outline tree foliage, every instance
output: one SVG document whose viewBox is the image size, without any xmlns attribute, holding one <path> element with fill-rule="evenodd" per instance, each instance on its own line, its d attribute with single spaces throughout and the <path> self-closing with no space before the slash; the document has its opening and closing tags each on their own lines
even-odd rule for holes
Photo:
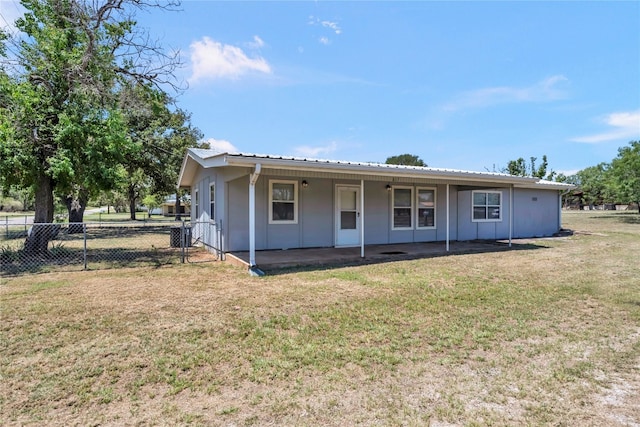
<svg viewBox="0 0 640 427">
<path fill-rule="evenodd" d="M 556 174 L 552 170 L 548 175 L 547 173 L 548 163 L 547 156 L 543 154 L 542 163 L 538 166 L 536 166 L 537 157 L 530 157 L 530 162 L 527 164 L 525 160 L 521 157 L 516 160 L 510 160 L 507 165 L 506 172 L 513 176 L 532 177 L 536 177 L 542 179 L 552 180 Z"/>
<path fill-rule="evenodd" d="M 624 203 L 634 202 L 638 204 L 639 214 L 640 212 L 640 141 L 633 141 L 627 146 L 619 148 L 617 157 L 612 161 L 611 166 L 610 183 L 616 195 L 617 201 Z"/>
<path fill-rule="evenodd" d="M 387 164 L 414 166 L 426 167 L 427 165 L 419 156 L 410 154 L 402 154 L 388 157 L 385 162 Z"/>
<path fill-rule="evenodd" d="M 619 148 L 617 157 L 613 159 L 611 163 L 603 163 L 580 170 L 575 176 L 569 177 L 578 187 L 578 191 L 581 195 L 582 203 L 590 205 L 598 205 L 608 203 L 622 203 L 626 204 L 637 203 L 640 214 L 640 141 L 631 141 L 628 146 Z"/>
<path fill-rule="evenodd" d="M 123 177 L 122 162 L 126 155 L 136 151 L 136 144 L 127 132 L 126 121 L 118 107 L 117 94 L 124 83 L 132 81 L 145 85 L 173 84 L 173 71 L 178 64 L 177 57 L 166 54 L 137 28 L 134 18 L 135 11 L 150 8 L 171 8 L 177 4 L 172 0 L 22 0 L 27 13 L 15 23 L 22 33 L 20 39 L 8 39 L 3 34 L 0 52 L 6 59 L 0 71 L 0 182 L 3 188 L 14 186 L 35 189 L 35 223 L 52 222 L 54 193 L 71 200 L 88 198 L 90 194 L 115 188 Z M 35 245 L 36 250 L 47 249 L 45 241 Z"/>
<path fill-rule="evenodd" d="M 582 198 L 584 204 L 591 205 L 596 205 L 606 203 L 614 202 L 614 195 L 609 184 L 609 164 L 604 162 L 594 166 L 592 166 L 579 171 L 576 175 L 579 188 L 582 193 Z"/>
<path fill-rule="evenodd" d="M 190 124 L 190 114 L 180 109 L 169 109 L 170 99 L 165 92 L 158 91 L 148 85 L 133 84 L 127 86 L 120 92 L 119 107 L 124 113 L 129 137 L 137 148 L 122 162 L 126 177 L 125 184 L 129 202 L 131 219 L 135 219 L 136 203 L 146 194 L 167 195 L 176 191 L 176 184 L 184 153 L 188 147 L 196 147 L 203 134 Z"/>
</svg>

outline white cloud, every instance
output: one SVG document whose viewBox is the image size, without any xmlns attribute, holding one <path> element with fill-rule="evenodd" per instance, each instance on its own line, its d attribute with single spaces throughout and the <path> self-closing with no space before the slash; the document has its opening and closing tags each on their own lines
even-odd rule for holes
<svg viewBox="0 0 640 427">
<path fill-rule="evenodd" d="M 322 21 L 321 24 L 323 27 L 328 28 L 329 28 L 334 31 L 336 35 L 338 35 L 342 33 L 342 31 L 340 27 L 339 28 L 338 23 L 329 21 Z"/>
<path fill-rule="evenodd" d="M 564 75 L 556 75 L 545 79 L 530 86 L 518 87 L 503 86 L 484 88 L 463 93 L 451 102 L 443 106 L 443 110 L 453 112 L 465 109 L 476 108 L 482 108 L 500 104 L 528 102 L 542 102 L 562 99 L 566 97 L 566 92 L 559 86 L 563 83 L 569 81 Z"/>
<path fill-rule="evenodd" d="M 248 45 L 246 46 L 252 49 L 258 49 L 265 46 L 265 43 L 259 36 L 255 35 L 253 39 L 253 42 L 249 42 L 245 45 Z"/>
<path fill-rule="evenodd" d="M 224 140 L 218 140 L 213 138 L 209 138 L 202 141 L 201 142 L 209 145 L 211 149 L 226 153 L 236 153 L 240 151 L 232 144 L 228 141 Z"/>
<path fill-rule="evenodd" d="M 601 133 L 573 138 L 570 140 L 575 142 L 595 144 L 605 142 L 628 139 L 635 139 L 640 138 L 640 110 L 627 112 L 617 112 L 609 114 L 599 120 L 609 126 L 609 130 Z"/>
<path fill-rule="evenodd" d="M 299 146 L 294 148 L 296 156 L 316 158 L 320 156 L 326 156 L 336 151 L 338 147 L 337 148 L 337 143 L 334 141 L 324 146 L 315 147 L 307 146 Z"/>
<path fill-rule="evenodd" d="M 313 16 L 309 16 L 308 25 L 313 26 L 321 26 L 321 27 L 329 30 L 336 35 L 340 35 L 342 32 L 342 30 L 337 22 L 325 20 L 321 20 L 321 19 Z M 330 39 L 326 36 L 322 36 L 317 39 L 322 45 L 327 45 L 331 44 Z"/>
<path fill-rule="evenodd" d="M 205 36 L 201 40 L 194 42 L 190 45 L 192 72 L 189 82 L 193 83 L 205 80 L 225 78 L 236 78 L 251 71 L 269 74 L 273 71 L 267 61 L 261 57 L 249 58 L 240 47 L 220 43 Z M 254 39 L 254 44 L 262 41 L 257 35 Z"/>
</svg>

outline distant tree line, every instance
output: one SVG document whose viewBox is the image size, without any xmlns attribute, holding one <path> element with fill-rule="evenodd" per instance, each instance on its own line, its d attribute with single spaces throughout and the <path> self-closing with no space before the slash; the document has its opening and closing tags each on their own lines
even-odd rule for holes
<svg viewBox="0 0 640 427">
<path fill-rule="evenodd" d="M 530 157 L 528 163 L 523 157 L 508 161 L 507 167 L 500 171 L 514 176 L 533 177 L 553 181 L 574 184 L 577 188 L 564 196 L 567 203 L 575 203 L 581 207 L 586 205 L 621 204 L 637 204 L 640 214 L 640 141 L 632 141 L 626 146 L 619 148 L 617 156 L 609 163 L 602 163 L 584 169 L 570 176 L 550 170 L 547 156 L 543 154 L 541 163 L 537 164 L 537 157 Z M 417 166 L 428 166 L 419 156 L 411 154 L 402 154 L 388 157 L 385 163 L 390 164 Z"/>
<path fill-rule="evenodd" d="M 547 174 L 548 162 L 545 154 L 542 163 L 536 167 L 536 157 L 531 157 L 528 164 L 521 158 L 509 161 L 505 172 L 517 176 L 529 176 L 570 183 L 576 185 L 576 189 L 565 197 L 581 207 L 587 205 L 622 204 L 637 204 L 640 214 L 640 141 L 632 141 L 626 146 L 619 148 L 617 157 L 608 163 L 604 162 L 584 169 L 571 176 L 556 173 L 552 171 Z"/>
<path fill-rule="evenodd" d="M 634 203 L 638 205 L 638 210 L 640 214 L 640 141 L 632 141 L 628 145 L 618 149 L 618 155 L 609 163 L 603 163 L 583 169 L 567 179 L 567 181 L 576 184 L 578 189 L 574 192 L 581 204 L 588 205 L 615 204 L 630 204 Z"/>
</svg>

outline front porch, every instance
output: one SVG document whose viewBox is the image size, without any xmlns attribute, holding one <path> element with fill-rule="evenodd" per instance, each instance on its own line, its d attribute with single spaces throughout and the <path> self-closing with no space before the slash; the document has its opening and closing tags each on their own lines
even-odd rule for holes
<svg viewBox="0 0 640 427">
<path fill-rule="evenodd" d="M 372 245 L 366 245 L 364 250 L 365 256 L 361 257 L 361 247 L 332 248 L 334 247 L 297 249 L 256 251 L 256 266 L 266 272 L 282 269 L 298 267 L 303 268 L 313 267 L 318 268 L 333 267 L 349 265 L 371 264 L 411 259 L 429 258 L 433 257 L 472 253 L 482 253 L 509 250 L 535 249 L 543 247 L 529 242 L 518 243 L 514 240 L 510 248 L 508 241 L 464 241 L 462 242 L 449 242 L 449 251 L 447 251 L 445 242 L 436 242 Z M 227 261 L 246 268 L 250 267 L 250 252 L 234 252 L 225 254 Z"/>
</svg>

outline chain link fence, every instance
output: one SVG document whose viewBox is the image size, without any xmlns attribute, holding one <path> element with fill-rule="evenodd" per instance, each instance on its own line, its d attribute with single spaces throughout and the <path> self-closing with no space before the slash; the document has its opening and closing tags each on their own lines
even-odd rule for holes
<svg viewBox="0 0 640 427">
<path fill-rule="evenodd" d="M 221 232 L 216 222 L 165 222 L 126 223 L 124 222 L 28 224 L 5 224 L 0 235 L 0 275 L 13 275 L 54 271 L 91 270 L 151 265 L 155 266 L 191 262 L 209 262 L 224 258 L 224 254 L 221 250 Z"/>
</svg>

